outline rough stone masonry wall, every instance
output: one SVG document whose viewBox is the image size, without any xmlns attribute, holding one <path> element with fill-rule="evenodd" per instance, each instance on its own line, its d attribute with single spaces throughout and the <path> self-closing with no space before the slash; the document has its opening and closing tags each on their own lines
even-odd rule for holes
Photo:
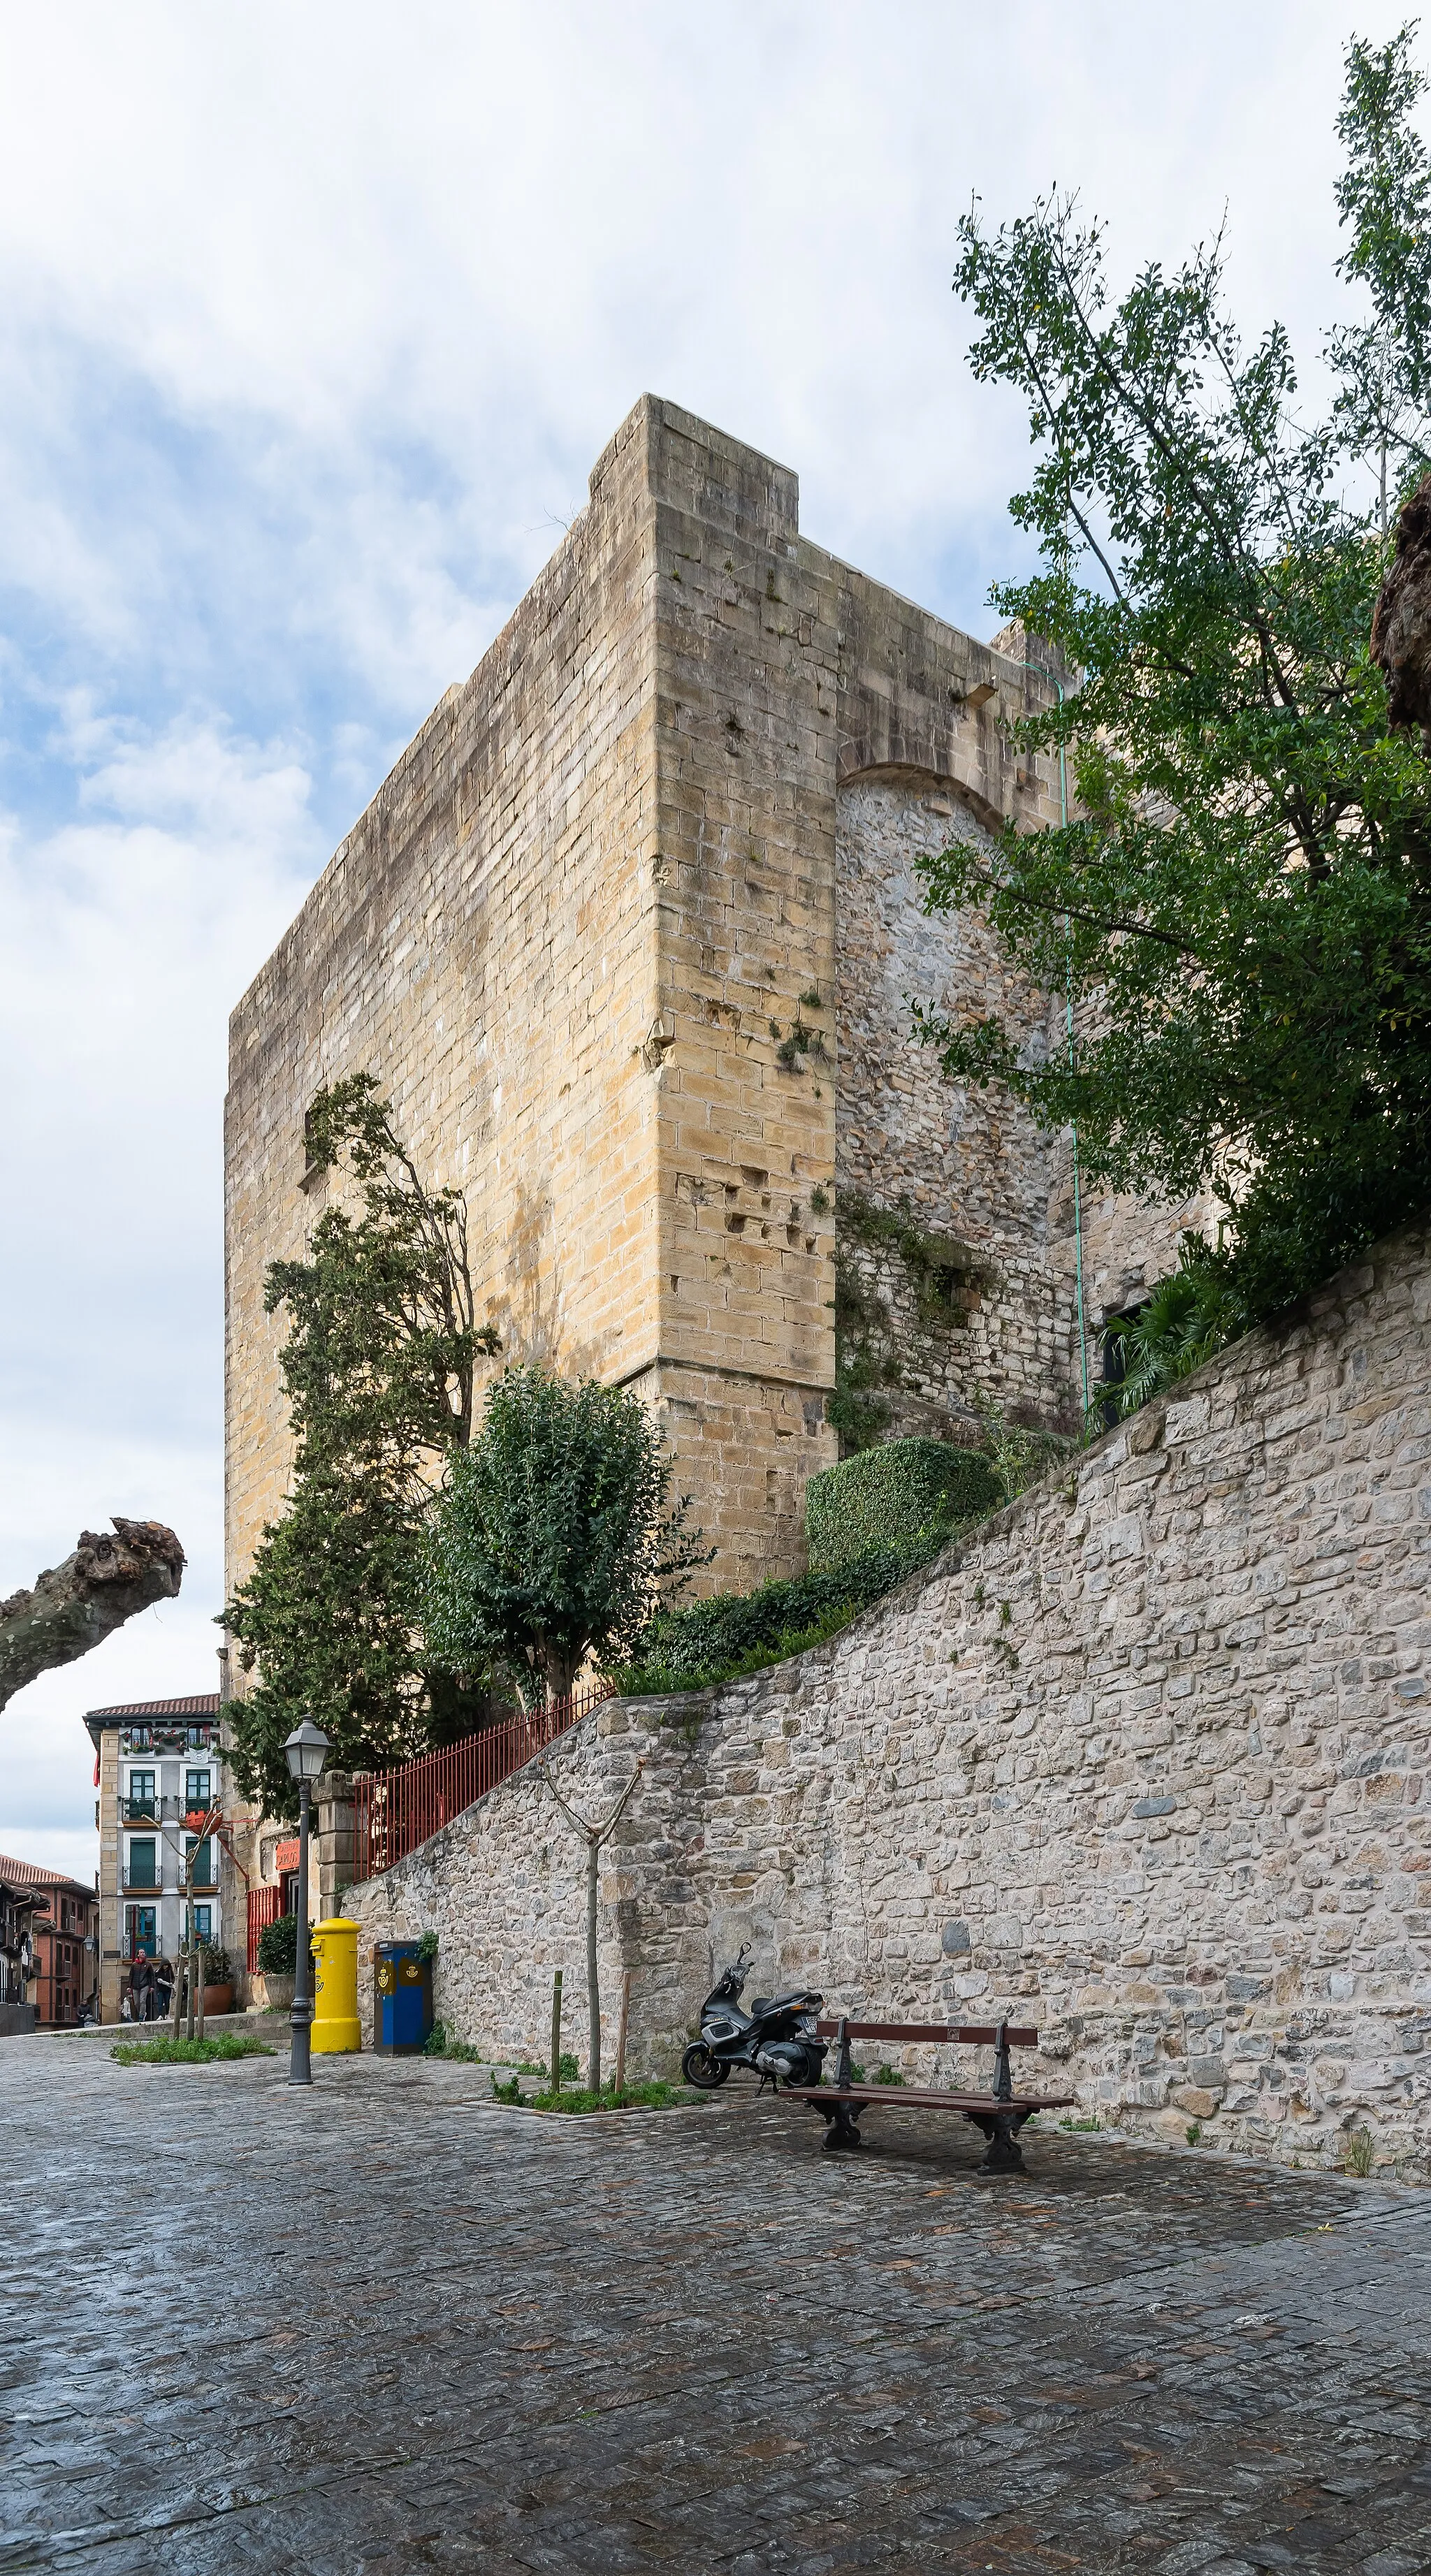
<svg viewBox="0 0 1431 2576">
<path fill-rule="evenodd" d="M 1338 2156 L 1350 2126 L 1368 2126 L 1380 2156 L 1431 2179 L 1431 1838 L 1425 1782 L 1431 1758 L 1431 1247 L 1424 1233 L 1399 1237 L 1319 1294 L 1282 1334 L 1254 1333 L 1034 1492 L 833 1643 L 750 1681 L 684 1701 L 611 1703 L 553 1756 L 567 1794 L 598 1812 L 641 1757 L 646 1769 L 603 1876 L 602 1965 L 608 1999 L 632 1968 L 635 2061 L 670 2066 L 716 1965 L 751 1938 L 761 1987 L 814 1978 L 839 2007 L 924 2018 L 1008 2010 L 1041 2026 L 1040 2078 L 1075 2091 L 1085 2115 L 1178 2136 L 1196 2120 L 1206 2141 L 1304 2161 Z M 438 1928 L 438 2012 L 489 2051 L 544 2053 L 552 1967 L 580 1994 L 581 1859 L 536 1772 L 522 1773 L 348 1903 L 368 1937 Z"/>
<path fill-rule="evenodd" d="M 879 1400 L 889 1408 L 886 1437 L 918 1432 L 978 1438 L 980 1397 L 1024 1418 L 1067 1424 L 1073 1404 L 1074 1284 L 1070 1265 L 1050 1249 L 1051 1220 L 1068 1182 L 1068 1139 L 1039 1132 L 1028 1112 L 1002 1092 L 953 1086 L 940 1072 L 937 1053 L 911 1036 L 915 1001 L 951 1015 L 1002 1018 L 1035 1057 L 1046 1055 L 1058 1007 L 1016 974 L 988 924 L 975 912 L 929 917 L 917 864 L 957 840 L 993 845 L 989 832 L 964 803 L 934 780 L 866 776 L 840 788 L 836 836 L 839 969 L 837 1002 L 840 1073 L 836 1151 L 841 1365 L 858 1346 L 875 1352 L 888 1374 Z M 896 1238 L 860 1219 L 902 1211 L 933 1242 L 947 1241 L 947 1262 L 971 1283 L 946 1303 L 929 1294 L 928 1274 L 901 1255 Z"/>
</svg>

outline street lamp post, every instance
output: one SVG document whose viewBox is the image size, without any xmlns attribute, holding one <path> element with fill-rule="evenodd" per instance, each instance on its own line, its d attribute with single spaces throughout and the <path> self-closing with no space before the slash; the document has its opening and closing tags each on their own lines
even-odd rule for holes
<svg viewBox="0 0 1431 2576">
<path fill-rule="evenodd" d="M 295 1982 L 291 2018 L 290 2085 L 311 2086 L 311 2026 L 313 2011 L 310 1976 L 308 1904 L 310 1805 L 312 1787 L 322 1775 L 331 1741 L 311 1719 L 306 1719 L 288 1736 L 284 1750 L 290 1773 L 299 1789 L 300 1809 L 299 1863 L 297 1895 Z"/>
</svg>

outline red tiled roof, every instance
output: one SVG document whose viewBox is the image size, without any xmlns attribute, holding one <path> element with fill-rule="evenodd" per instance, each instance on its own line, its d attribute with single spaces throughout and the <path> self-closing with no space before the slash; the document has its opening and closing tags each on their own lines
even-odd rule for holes
<svg viewBox="0 0 1431 2576">
<path fill-rule="evenodd" d="M 0 1879 L 15 1887 L 28 1886 L 48 1889 L 52 1888 L 86 1896 L 93 1901 L 95 1897 L 94 1888 L 74 1879 L 71 1875 L 0 1854 Z"/>
<path fill-rule="evenodd" d="M 87 1712 L 87 1720 L 120 1720 L 166 1716 L 199 1717 L 218 1714 L 221 1703 L 217 1691 L 180 1698 L 156 1699 L 95 1709 Z"/>
<path fill-rule="evenodd" d="M 99 1754 L 103 1733 L 134 1720 L 212 1718 L 221 1712 L 221 1700 L 218 1691 L 195 1695 L 115 1705 L 86 1712 L 83 1721 Z"/>
</svg>

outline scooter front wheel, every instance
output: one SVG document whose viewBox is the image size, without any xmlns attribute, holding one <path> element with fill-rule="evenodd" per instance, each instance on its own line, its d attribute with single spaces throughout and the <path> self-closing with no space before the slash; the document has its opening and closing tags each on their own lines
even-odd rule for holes
<svg viewBox="0 0 1431 2576">
<path fill-rule="evenodd" d="M 689 2046 L 682 2058 L 682 2073 L 686 2082 L 700 2089 L 711 2090 L 717 2089 L 727 2081 L 730 2070 L 728 2063 L 717 2058 L 703 2041 Z"/>
</svg>

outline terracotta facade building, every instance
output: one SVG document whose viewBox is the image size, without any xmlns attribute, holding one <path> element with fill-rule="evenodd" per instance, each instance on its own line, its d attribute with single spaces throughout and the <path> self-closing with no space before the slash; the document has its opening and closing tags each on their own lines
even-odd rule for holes
<svg viewBox="0 0 1431 2576">
<path fill-rule="evenodd" d="M 74 2027 L 94 2004 L 99 1976 L 98 1942 L 99 1898 L 96 1889 L 45 1867 L 0 1855 L 0 1882 L 27 1891 L 33 1902 L 30 1930 L 32 1953 L 29 1990 L 40 2027 Z"/>
</svg>

